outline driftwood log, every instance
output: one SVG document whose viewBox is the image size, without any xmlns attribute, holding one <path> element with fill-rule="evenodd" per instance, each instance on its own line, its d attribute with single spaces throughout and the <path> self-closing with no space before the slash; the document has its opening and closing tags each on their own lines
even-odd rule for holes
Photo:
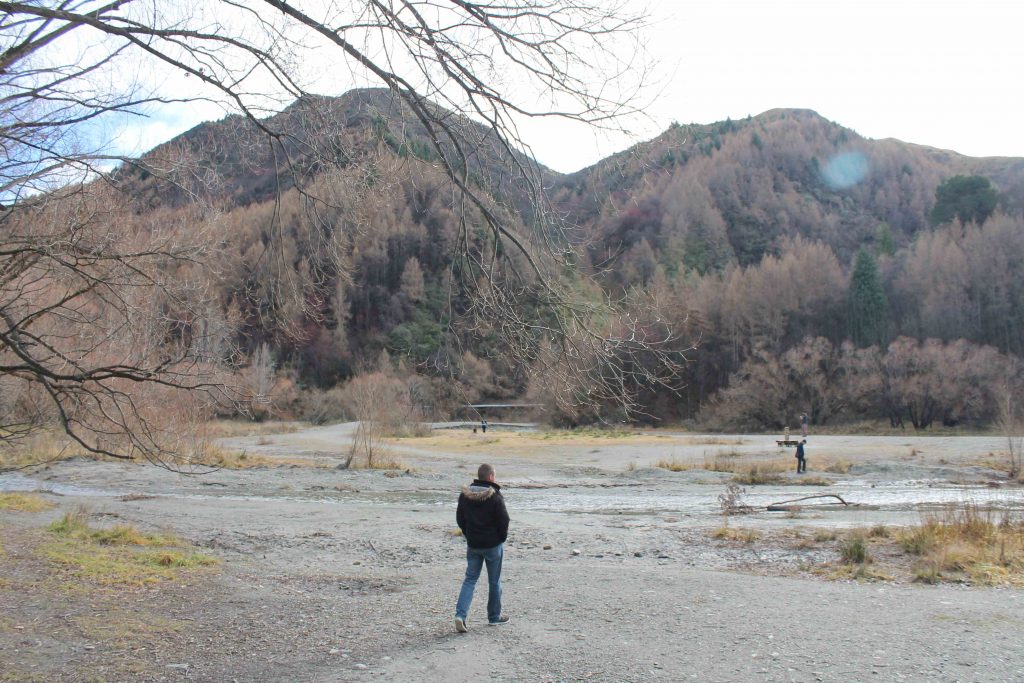
<svg viewBox="0 0 1024 683">
<path fill-rule="evenodd" d="M 845 506 L 851 505 L 838 495 L 832 494 L 819 494 L 774 503 L 767 505 L 767 511 L 783 511 L 788 512 L 801 510 L 801 506 L 791 504 L 810 499 L 827 498 L 835 498 Z"/>
</svg>

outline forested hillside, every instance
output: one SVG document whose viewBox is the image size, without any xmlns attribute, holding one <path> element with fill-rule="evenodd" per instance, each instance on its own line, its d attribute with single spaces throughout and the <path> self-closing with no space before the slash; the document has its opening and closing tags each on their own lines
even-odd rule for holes
<svg viewBox="0 0 1024 683">
<path fill-rule="evenodd" d="M 674 392 L 661 385 L 640 386 L 644 419 L 702 419 L 713 427 L 778 427 L 807 410 L 815 423 L 866 418 L 925 427 L 935 421 L 984 423 L 996 418 L 999 385 L 1019 373 L 1014 363 L 1024 348 L 1024 159 L 976 159 L 892 140 L 870 141 L 807 110 L 774 110 L 756 117 L 707 125 L 674 125 L 662 135 L 569 176 L 548 172 L 550 205 L 538 209 L 564 218 L 568 238 L 583 248 L 580 268 L 615 297 L 658 303 L 657 315 L 680 335 L 679 348 L 694 345 Z M 470 253 L 494 246 L 486 232 L 457 204 L 425 134 L 378 91 L 356 91 L 340 99 L 298 104 L 283 114 L 292 130 L 337 141 L 339 165 L 326 173 L 304 156 L 299 133 L 284 154 L 260 143 L 251 122 L 231 118 L 202 126 L 161 147 L 119 176 L 140 214 L 175 212 L 177 196 L 201 196 L 217 214 L 224 256 L 211 317 L 233 331 L 243 353 L 237 363 L 276 374 L 276 411 L 323 413 L 324 391 L 369 372 L 399 373 L 424 412 L 441 417 L 460 402 L 490 399 L 543 398 L 553 390 L 502 352 L 505 339 L 467 314 L 473 303 L 463 290 L 467 279 L 453 245 L 468 244 Z M 527 162 L 487 146 L 487 131 L 465 124 L 477 141 L 470 162 L 475 183 L 526 240 L 553 238 L 537 234 L 527 190 L 508 182 L 510 165 Z M 187 157 L 189 176 L 170 186 L 149 176 L 145 164 L 167 164 Z M 598 406 L 582 419 L 612 418 L 614 406 Z M 584 280 L 564 271 L 566 281 L 585 290 Z"/>
<path fill-rule="evenodd" d="M 912 382 L 922 401 L 937 403 L 932 419 L 985 421 L 993 418 L 995 385 L 1017 372 L 1008 366 L 1024 349 L 1024 159 L 975 159 L 893 140 L 869 141 L 807 110 L 775 110 L 743 121 L 673 127 L 655 139 L 557 182 L 556 202 L 582 222 L 593 269 L 612 292 L 652 287 L 671 303 L 675 323 L 700 342 L 691 359 L 681 402 L 661 391 L 648 397 L 654 414 L 672 419 L 700 415 L 721 427 L 780 427 L 807 410 L 816 422 L 887 416 L 895 423 L 928 423 L 893 384 Z M 965 357 L 988 353 L 989 362 L 959 381 L 979 387 L 984 396 L 973 398 L 953 388 L 952 373 L 967 373 Z M 919 364 L 913 371 L 891 367 L 900 352 Z M 950 395 L 941 397 L 931 388 L 942 385 Z"/>
</svg>

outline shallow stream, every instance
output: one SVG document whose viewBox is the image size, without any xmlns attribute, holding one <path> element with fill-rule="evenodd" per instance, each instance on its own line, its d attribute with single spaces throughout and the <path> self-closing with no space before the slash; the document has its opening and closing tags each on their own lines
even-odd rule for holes
<svg viewBox="0 0 1024 683">
<path fill-rule="evenodd" d="M 926 513 L 964 505 L 1017 514 L 1024 513 L 1024 489 L 1017 487 L 995 488 L 978 485 L 958 485 L 947 482 L 924 480 L 883 482 L 860 480 L 850 480 L 819 488 L 779 485 L 747 487 L 741 502 L 761 510 L 769 504 L 821 494 L 837 494 L 853 507 L 846 510 L 868 510 L 883 513 Z M 235 486 L 207 482 L 161 491 L 86 486 L 48 481 L 15 473 L 0 476 L 0 491 L 47 491 L 64 496 L 110 498 L 136 495 L 187 500 L 219 500 L 311 503 L 331 505 L 405 505 L 429 507 L 452 505 L 455 492 L 444 490 L 349 491 L 316 487 L 301 489 L 284 486 L 277 489 L 243 493 Z M 696 516 L 717 515 L 722 511 L 717 495 L 724 489 L 714 485 L 686 484 L 674 487 L 662 484 L 635 486 L 530 488 L 507 487 L 505 493 L 508 504 L 520 510 L 545 513 L 640 514 Z M 804 511 L 842 509 L 841 503 L 832 497 L 797 502 Z"/>
</svg>

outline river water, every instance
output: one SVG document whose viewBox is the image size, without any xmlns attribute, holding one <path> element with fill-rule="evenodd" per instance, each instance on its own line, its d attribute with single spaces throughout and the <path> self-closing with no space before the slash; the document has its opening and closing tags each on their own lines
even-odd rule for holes
<svg viewBox="0 0 1024 683">
<path fill-rule="evenodd" d="M 779 485 L 748 487 L 743 497 L 745 504 L 762 509 L 772 502 L 787 501 L 818 494 L 835 494 L 860 509 L 895 512 L 926 512 L 965 505 L 1024 514 L 1024 488 L 952 484 L 948 482 L 924 480 L 882 482 L 862 480 L 849 480 L 821 488 Z M 506 501 L 519 510 L 552 513 L 632 514 L 658 514 L 665 513 L 699 516 L 721 513 L 718 495 L 722 489 L 711 485 L 685 484 L 676 488 L 664 485 L 654 487 L 640 486 L 525 488 L 505 487 Z M 382 505 L 447 506 L 452 504 L 454 493 L 446 490 L 351 491 L 316 488 L 308 490 L 285 489 L 255 492 L 241 491 L 237 487 L 209 488 L 195 485 L 160 491 L 87 486 L 47 481 L 15 473 L 0 475 L 0 491 L 49 491 L 59 495 L 88 498 L 106 498 L 142 494 L 155 497 L 190 500 L 282 501 L 331 505 Z M 801 502 L 805 509 L 841 504 L 837 499 L 829 498 Z"/>
</svg>

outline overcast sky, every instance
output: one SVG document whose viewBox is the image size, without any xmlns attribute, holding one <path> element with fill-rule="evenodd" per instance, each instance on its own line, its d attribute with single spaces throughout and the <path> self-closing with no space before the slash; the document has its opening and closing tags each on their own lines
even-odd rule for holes
<svg viewBox="0 0 1024 683">
<path fill-rule="evenodd" d="M 561 172 L 574 171 L 665 129 L 672 121 L 706 123 L 730 118 L 737 119 L 778 107 L 808 108 L 869 138 L 891 138 L 948 149 L 972 156 L 1024 156 L 1024 88 L 1020 85 L 1024 74 L 1024 0 L 725 0 L 669 0 L 641 4 L 648 4 L 652 23 L 644 42 L 659 65 L 647 96 L 646 118 L 632 122 L 633 137 L 611 136 L 549 120 L 532 123 L 523 131 L 539 161 Z M 202 108 L 156 117 L 142 135 L 145 149 L 194 125 Z"/>
<path fill-rule="evenodd" d="M 869 138 L 892 138 L 953 150 L 971 156 L 1024 156 L 1024 0 L 926 0 L 707 0 L 653 3 L 649 49 L 660 60 L 664 84 L 648 111 L 652 121 L 640 133 L 643 138 L 652 137 L 674 120 L 683 123 L 708 123 L 729 117 L 737 119 L 779 107 L 808 108 Z M 592 135 L 582 134 L 577 144 L 533 145 L 539 159 L 560 171 L 576 170 L 624 146 L 623 141 L 598 139 L 596 149 Z"/>
</svg>

